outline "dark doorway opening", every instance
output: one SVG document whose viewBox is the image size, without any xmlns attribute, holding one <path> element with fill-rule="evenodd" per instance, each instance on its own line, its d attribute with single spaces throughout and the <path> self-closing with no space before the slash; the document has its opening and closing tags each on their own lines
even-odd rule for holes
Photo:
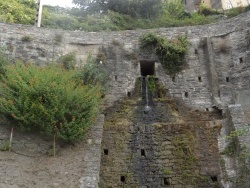
<svg viewBox="0 0 250 188">
<path fill-rule="evenodd" d="M 155 62 L 144 60 L 145 61 L 140 61 L 141 75 L 144 76 L 151 75 L 155 75 Z"/>
</svg>

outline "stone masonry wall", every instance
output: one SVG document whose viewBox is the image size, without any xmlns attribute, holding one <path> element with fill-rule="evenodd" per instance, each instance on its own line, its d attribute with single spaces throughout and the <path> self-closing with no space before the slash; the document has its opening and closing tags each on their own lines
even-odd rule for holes
<svg viewBox="0 0 250 188">
<path fill-rule="evenodd" d="M 109 92 L 106 96 L 106 106 L 110 107 L 117 101 L 127 96 L 133 95 L 133 91 L 135 84 L 135 80 L 141 75 L 140 68 L 140 61 L 145 60 L 145 54 L 140 54 L 138 47 L 139 37 L 148 32 L 152 32 L 167 38 L 173 38 L 180 35 L 186 36 L 189 42 L 188 53 L 186 56 L 187 65 L 184 70 L 172 77 L 166 75 L 160 63 L 154 58 L 148 57 L 147 61 L 155 61 L 155 73 L 161 83 L 177 101 L 181 101 L 186 106 L 205 111 L 211 111 L 218 110 L 230 121 L 234 127 L 234 120 L 240 118 L 242 127 L 246 126 L 250 122 L 249 113 L 249 104 L 248 96 L 250 89 L 250 65 L 250 11 L 229 20 L 224 20 L 219 23 L 199 26 L 192 26 L 173 28 L 164 28 L 143 30 L 112 32 L 92 32 L 70 31 L 55 30 L 18 25 L 0 23 L 0 51 L 4 52 L 11 59 L 15 58 L 34 62 L 39 65 L 42 65 L 54 62 L 61 56 L 70 52 L 75 52 L 79 62 L 85 63 L 88 55 L 89 54 L 97 55 L 102 50 L 108 58 L 105 63 L 109 76 Z M 220 143 L 220 152 L 226 147 L 226 143 L 222 139 Z M 234 105 L 240 105 L 242 110 L 238 111 L 232 110 Z M 227 127 L 227 121 L 224 121 L 223 128 Z M 230 108 L 228 116 L 224 113 Z"/>
<path fill-rule="evenodd" d="M 223 21 L 217 24 L 190 27 L 166 28 L 130 31 L 89 33 L 77 31 L 70 31 L 52 30 L 27 26 L 6 24 L 0 23 L 0 46 L 10 58 L 17 58 L 36 62 L 38 64 L 44 64 L 52 62 L 62 55 L 71 52 L 75 51 L 79 60 L 85 61 L 89 53 L 96 55 L 101 47 L 109 45 L 115 40 L 123 44 L 124 49 L 128 51 L 138 51 L 138 41 L 140 36 L 144 33 L 151 32 L 170 38 L 180 35 L 186 35 L 189 42 L 189 51 L 187 57 L 188 68 L 184 70 L 173 79 L 163 74 L 159 75 L 165 86 L 170 89 L 170 92 L 173 96 L 182 98 L 187 104 L 197 108 L 210 108 L 213 104 L 217 103 L 224 106 L 229 102 L 233 102 L 236 94 L 233 90 L 249 90 L 249 85 L 247 81 L 249 78 L 249 60 L 250 56 L 249 43 L 250 21 L 248 12 L 242 15 L 232 19 Z M 119 93 L 123 95 L 134 87 L 134 82 L 130 82 L 140 74 L 140 68 L 131 69 L 131 61 L 123 62 L 117 62 L 117 70 L 109 70 L 113 80 L 117 74 L 123 73 L 118 80 L 124 80 L 128 84 L 122 84 L 122 90 L 117 87 L 113 87 L 111 93 Z M 136 70 L 134 76 L 128 78 L 126 76 L 132 70 Z M 126 68 L 122 68 L 122 72 L 118 70 L 123 64 Z M 185 92 L 189 92 L 189 97 L 184 97 Z M 29 37 L 31 41 L 26 41 L 25 38 Z"/>
</svg>

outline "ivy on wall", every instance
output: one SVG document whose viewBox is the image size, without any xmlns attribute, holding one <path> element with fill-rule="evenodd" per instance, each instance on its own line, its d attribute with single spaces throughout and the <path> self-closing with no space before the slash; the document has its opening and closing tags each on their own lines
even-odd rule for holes
<svg viewBox="0 0 250 188">
<path fill-rule="evenodd" d="M 140 49 L 142 50 L 146 50 L 155 53 L 158 57 L 163 66 L 167 72 L 168 74 L 173 75 L 180 71 L 184 63 L 184 57 L 187 51 L 188 42 L 187 41 L 185 37 L 181 36 L 180 36 L 175 39 L 171 39 L 171 40 L 161 37 L 158 36 L 152 33 L 148 33 L 140 37 Z"/>
</svg>

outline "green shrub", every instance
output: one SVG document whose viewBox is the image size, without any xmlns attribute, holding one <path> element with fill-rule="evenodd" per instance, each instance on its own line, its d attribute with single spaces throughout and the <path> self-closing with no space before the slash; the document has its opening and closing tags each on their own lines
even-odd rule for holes
<svg viewBox="0 0 250 188">
<path fill-rule="evenodd" d="M 8 63 L 8 61 L 5 55 L 1 50 L 0 48 L 0 75 L 3 75 L 5 73 L 5 69 L 4 68 Z"/>
<path fill-rule="evenodd" d="M 32 0 L 27 1 L 21 0 L 1 0 L 0 3 L 0 21 L 3 22 L 14 23 L 23 24 L 27 24 L 29 25 L 34 24 L 34 16 L 36 12 L 36 2 Z"/>
<path fill-rule="evenodd" d="M 2 76 L 0 87 L 0 112 L 6 116 L 6 117 L 15 122 L 14 125 L 25 131 L 37 131 L 50 136 L 54 135 L 66 141 L 71 142 L 83 138 L 88 128 L 93 122 L 98 112 L 98 105 L 100 101 L 100 89 L 99 85 L 92 86 L 84 85 L 82 84 L 82 80 L 77 77 L 75 70 L 66 70 L 54 65 L 42 67 L 38 67 L 34 65 L 17 63 L 16 65 L 6 66 L 6 71 L 4 76 Z"/>
<path fill-rule="evenodd" d="M 203 4 L 201 4 L 199 10 L 199 14 L 201 14 L 207 16 L 213 15 L 220 14 L 217 10 L 213 9 L 210 8 Z"/>
<path fill-rule="evenodd" d="M 62 43 L 63 39 L 62 35 L 60 34 L 56 34 L 54 40 L 56 45 L 57 44 L 58 45 Z"/>
<path fill-rule="evenodd" d="M 156 81 L 155 76 L 148 76 L 148 88 L 151 93 L 155 92 L 156 90 L 156 83 L 157 85 Z"/>
<path fill-rule="evenodd" d="M 61 64 L 62 65 L 64 69 L 74 69 L 76 65 L 77 61 L 76 56 L 74 52 L 72 52 L 67 54 L 66 54 L 60 57 L 57 61 L 57 63 Z"/>
<path fill-rule="evenodd" d="M 225 15 L 229 17 L 229 18 L 234 17 L 244 12 L 244 7 L 234 7 L 236 8 L 232 8 L 230 9 L 225 11 Z"/>
<path fill-rule="evenodd" d="M 0 151 L 6 151 L 10 150 L 11 146 L 9 140 L 5 140 L 7 139 L 3 140 L 3 141 L 0 145 Z"/>
<path fill-rule="evenodd" d="M 249 5 L 245 7 L 245 12 L 246 12 L 250 11 L 250 5 Z"/>
<path fill-rule="evenodd" d="M 156 51 L 156 49 L 160 48 L 160 47 L 163 43 L 163 39 L 150 32 L 151 33 L 148 33 L 140 37 L 140 48 L 144 50 L 151 50 Z"/>
<path fill-rule="evenodd" d="M 100 63 L 101 62 L 105 64 L 107 62 L 107 58 L 105 54 L 104 53 L 100 51 L 97 55 L 96 60 L 96 61 Z"/>
<path fill-rule="evenodd" d="M 163 66 L 170 75 L 173 75 L 180 71 L 184 62 L 184 57 L 187 51 L 187 43 L 188 45 L 186 38 L 182 36 L 180 36 L 176 39 L 169 40 L 162 37 L 159 37 L 151 33 L 148 33 L 140 37 L 140 48 L 143 49 L 150 49 L 154 52 L 155 52 Z"/>
<path fill-rule="evenodd" d="M 46 12 L 46 9 L 44 9 L 43 12 L 43 17 L 41 25 L 43 27 L 51 28 L 55 28 L 55 29 L 59 28 L 67 30 L 78 30 L 80 27 L 80 23 L 76 17 L 67 15 L 68 14 L 64 14 L 50 13 Z"/>
<path fill-rule="evenodd" d="M 102 96 L 103 95 L 105 95 L 108 85 L 108 75 L 106 69 L 104 68 L 104 64 L 101 64 L 98 58 L 96 59 L 89 55 L 86 63 L 81 71 L 80 71 L 78 76 L 82 79 L 84 84 L 88 84 L 93 86 L 97 85 L 101 85 Z M 105 63 L 104 61 L 103 63 Z"/>
<path fill-rule="evenodd" d="M 28 35 L 23 36 L 21 39 L 23 42 L 31 42 L 32 41 L 32 37 Z"/>
</svg>

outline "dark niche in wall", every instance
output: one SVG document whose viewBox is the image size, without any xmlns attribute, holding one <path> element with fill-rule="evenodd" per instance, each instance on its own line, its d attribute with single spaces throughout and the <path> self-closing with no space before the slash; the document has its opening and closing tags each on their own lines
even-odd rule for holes
<svg viewBox="0 0 250 188">
<path fill-rule="evenodd" d="M 222 96 L 221 95 L 221 93 L 219 89 L 218 91 L 218 97 Z"/>
<path fill-rule="evenodd" d="M 213 106 L 212 109 L 213 112 L 219 115 L 222 120 L 223 117 L 223 110 L 218 108 L 217 106 Z"/>
<path fill-rule="evenodd" d="M 163 186 L 169 186 L 170 184 L 170 179 L 165 177 L 164 179 L 163 177 Z"/>
<path fill-rule="evenodd" d="M 217 182 L 218 180 L 217 176 L 210 176 L 210 177 L 213 182 Z"/>
<path fill-rule="evenodd" d="M 151 75 L 155 75 L 155 63 L 156 62 L 152 61 L 142 60 L 144 61 L 140 61 L 140 63 L 141 75 L 144 76 Z"/>
<path fill-rule="evenodd" d="M 130 98 L 131 98 L 131 92 L 127 92 L 127 97 Z"/>
<path fill-rule="evenodd" d="M 109 151 L 108 149 L 104 149 L 104 155 L 108 155 Z"/>
<path fill-rule="evenodd" d="M 243 63 L 243 58 L 241 56 L 239 59 L 240 63 Z"/>
<path fill-rule="evenodd" d="M 121 182 L 125 183 L 126 179 L 125 176 L 121 176 L 120 179 Z"/>
<path fill-rule="evenodd" d="M 146 156 L 145 150 L 143 149 L 141 149 L 141 156 Z"/>
</svg>

